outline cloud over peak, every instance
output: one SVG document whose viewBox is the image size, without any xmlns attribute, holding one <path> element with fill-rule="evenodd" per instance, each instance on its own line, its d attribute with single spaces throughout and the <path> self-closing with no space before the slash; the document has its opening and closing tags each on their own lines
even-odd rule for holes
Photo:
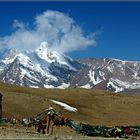
<svg viewBox="0 0 140 140">
<path fill-rule="evenodd" d="M 52 49 L 57 50 L 58 50 L 62 53 L 66 53 L 70 52 L 87 48 L 89 46 L 94 46 L 96 43 L 95 39 L 91 37 L 84 35 L 84 32 L 82 28 L 78 25 L 76 23 L 70 16 L 63 13 L 56 11 L 48 10 L 40 14 L 38 14 L 35 18 L 34 22 L 33 23 L 34 27 L 32 28 L 29 27 L 28 24 L 24 23 L 23 22 L 18 20 L 14 20 L 13 27 L 15 28 L 15 32 L 11 33 L 11 35 L 3 36 L 5 37 L 0 37 L 0 47 L 5 48 L 15 48 L 24 51 L 26 50 L 33 51 L 39 46 L 41 42 L 46 41 Z"/>
</svg>

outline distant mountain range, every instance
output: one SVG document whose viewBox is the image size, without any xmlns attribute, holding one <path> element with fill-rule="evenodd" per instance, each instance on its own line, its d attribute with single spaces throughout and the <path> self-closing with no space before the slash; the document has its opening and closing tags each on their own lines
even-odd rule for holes
<svg viewBox="0 0 140 140">
<path fill-rule="evenodd" d="M 78 61 L 74 60 L 68 56 L 64 55 L 52 50 L 48 46 L 47 42 L 42 42 L 36 51 L 32 52 L 26 52 L 22 53 L 17 50 L 9 50 L 5 56 L 0 62 L 0 81 L 17 85 L 22 86 L 26 86 L 36 88 L 42 87 L 45 88 L 59 88 L 63 89 L 68 88 L 88 88 L 86 89 L 94 88 L 99 89 L 110 90 L 115 92 L 119 92 L 131 90 L 135 90 L 140 89 L 140 62 L 124 61 L 116 59 L 109 58 L 101 59 L 92 58 L 86 59 L 82 59 Z"/>
</svg>

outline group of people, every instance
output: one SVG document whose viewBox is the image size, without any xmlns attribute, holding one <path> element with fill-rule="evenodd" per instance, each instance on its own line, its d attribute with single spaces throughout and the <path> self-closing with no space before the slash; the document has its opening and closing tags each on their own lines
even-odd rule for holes
<svg viewBox="0 0 140 140">
<path fill-rule="evenodd" d="M 53 121 L 56 114 L 56 113 L 51 105 L 49 108 L 44 111 L 47 112 L 47 118 L 44 119 L 46 120 L 42 122 L 45 124 L 46 133 L 49 134 L 50 127 L 53 125 Z M 2 98 L 3 96 L 1 92 L 0 95 L 0 124 L 1 126 L 2 116 Z M 51 134 L 53 130 L 51 128 Z"/>
<path fill-rule="evenodd" d="M 45 133 L 49 134 L 49 130 L 52 134 L 53 128 L 52 129 L 54 121 L 55 116 L 57 116 L 57 114 L 51 105 L 49 108 L 44 111 L 47 112 L 47 117 L 44 118 L 44 120 L 41 120 L 41 128 L 43 125 L 43 133 Z M 2 98 L 3 96 L 1 92 L 0 95 L 0 124 L 1 126 L 2 118 Z M 14 118 L 13 121 L 14 123 Z M 50 130 L 51 128 L 51 132 Z M 46 133 L 45 131 L 46 129 Z"/>
</svg>

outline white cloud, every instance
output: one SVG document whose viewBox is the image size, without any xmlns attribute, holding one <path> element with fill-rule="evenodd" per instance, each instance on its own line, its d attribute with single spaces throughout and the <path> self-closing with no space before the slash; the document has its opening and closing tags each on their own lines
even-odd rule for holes
<svg viewBox="0 0 140 140">
<path fill-rule="evenodd" d="M 16 20 L 14 20 L 13 26 L 14 28 L 25 29 L 25 24 L 23 22 Z"/>
<path fill-rule="evenodd" d="M 26 50 L 33 51 L 39 46 L 42 41 L 47 41 L 51 47 L 53 49 L 61 51 L 61 53 L 66 53 L 77 50 L 84 49 L 89 46 L 95 45 L 96 43 L 95 39 L 84 35 L 83 29 L 79 27 L 81 26 L 76 25 L 76 23 L 70 16 L 60 12 L 48 10 L 43 13 L 36 16 L 33 24 L 35 28 L 30 29 L 27 25 L 27 24 L 17 20 L 14 20 L 13 27 L 15 28 L 15 32 L 14 32 L 10 35 L 2 37 L 0 37 L 0 46 L 2 47 L 15 48 L 23 51 Z"/>
</svg>

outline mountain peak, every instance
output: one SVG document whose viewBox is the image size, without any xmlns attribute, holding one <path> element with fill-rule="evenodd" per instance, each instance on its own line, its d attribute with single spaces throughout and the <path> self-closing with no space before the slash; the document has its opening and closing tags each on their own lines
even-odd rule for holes
<svg viewBox="0 0 140 140">
<path fill-rule="evenodd" d="M 64 65 L 70 68 L 71 69 L 75 70 L 76 69 L 72 67 L 71 64 L 68 63 L 73 61 L 74 60 L 68 57 L 63 54 L 59 53 L 52 49 L 51 48 L 47 42 L 42 42 L 38 49 L 36 51 L 37 56 L 41 59 L 45 61 L 46 61 L 46 62 L 51 64 L 52 63 L 56 63 L 60 65 Z"/>
<path fill-rule="evenodd" d="M 48 43 L 44 41 L 44 42 L 41 43 L 39 47 L 36 51 L 36 53 L 39 57 L 40 58 L 47 61 L 47 62 L 51 63 L 56 61 L 56 54 L 55 56 L 56 53 L 55 52 L 50 49 L 52 48 L 50 48 Z"/>
<path fill-rule="evenodd" d="M 5 54 L 5 58 L 1 61 L 5 64 L 8 64 L 12 62 L 15 58 L 16 56 L 19 52 L 17 49 L 11 49 Z"/>
</svg>

